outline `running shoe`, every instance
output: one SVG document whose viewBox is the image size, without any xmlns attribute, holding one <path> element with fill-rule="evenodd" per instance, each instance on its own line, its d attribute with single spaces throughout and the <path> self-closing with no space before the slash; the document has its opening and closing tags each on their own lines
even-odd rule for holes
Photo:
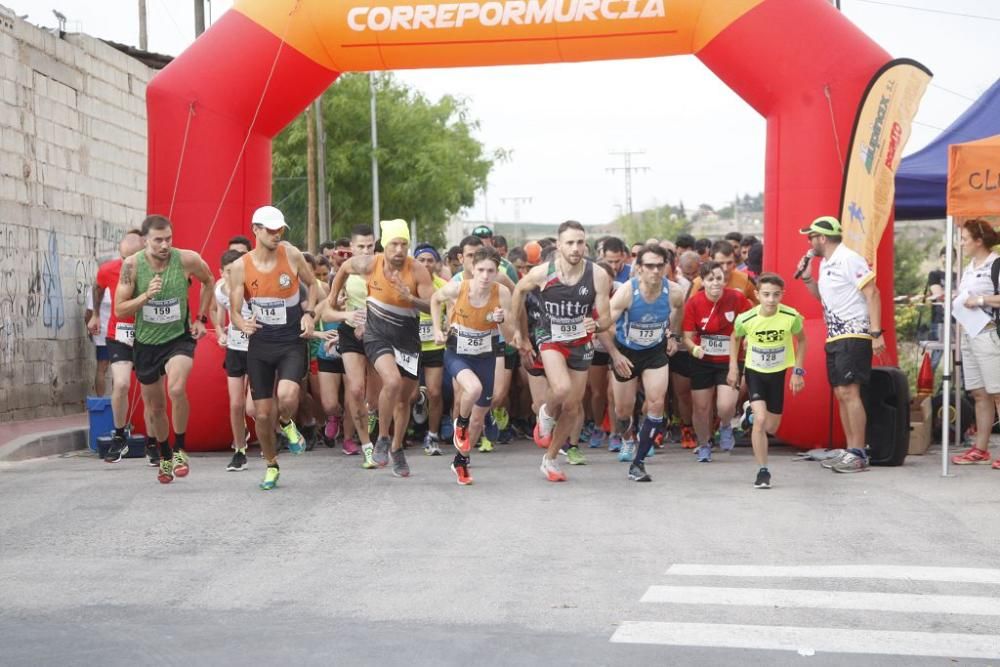
<svg viewBox="0 0 1000 667">
<path fill-rule="evenodd" d="M 442 454 L 438 440 L 433 438 L 429 433 L 425 435 L 423 447 L 424 453 L 429 456 L 441 456 Z"/>
<path fill-rule="evenodd" d="M 847 451 L 843 457 L 831 467 L 833 471 L 839 473 L 855 473 L 867 471 L 869 468 L 869 462 L 867 457 L 855 455 L 853 452 Z"/>
<path fill-rule="evenodd" d="M 174 480 L 174 467 L 173 458 L 165 458 L 160 460 L 158 467 L 158 481 L 162 484 L 168 484 Z"/>
<path fill-rule="evenodd" d="M 443 413 L 441 419 L 439 433 L 439 440 L 443 442 L 446 441 L 450 441 L 453 437 L 453 421 L 448 413 Z"/>
<path fill-rule="evenodd" d="M 502 429 L 499 434 L 497 440 L 497 444 L 508 444 L 512 442 L 514 436 L 512 428 L 508 426 L 508 428 Z"/>
<path fill-rule="evenodd" d="M 951 458 L 951 462 L 956 465 L 989 465 L 993 462 L 988 450 L 984 451 L 975 447 L 972 447 L 966 451 Z M 111 453 L 109 449 L 109 457 Z"/>
<path fill-rule="evenodd" d="M 174 453 L 173 458 L 173 472 L 176 477 L 186 477 L 189 473 L 189 458 L 185 451 L 181 449 L 177 449 Z"/>
<path fill-rule="evenodd" d="M 991 467 L 995 470 L 1000 470 L 1000 458 L 998 458 L 998 459 L 994 461 Z"/>
<path fill-rule="evenodd" d="M 427 391 L 426 387 L 420 387 L 418 393 L 417 399 L 411 409 L 412 420 L 415 424 L 422 425 L 427 423 L 429 407 Z"/>
<path fill-rule="evenodd" d="M 555 459 L 550 459 L 546 456 L 543 456 L 542 465 L 541 463 L 540 469 L 543 475 L 551 482 L 562 482 L 566 481 L 566 476 L 559 468 L 558 464 Z"/>
<path fill-rule="evenodd" d="M 305 439 L 298 429 L 293 421 L 289 421 L 288 424 L 279 426 L 288 443 L 288 450 L 293 454 L 300 455 L 306 450 L 306 443 Z"/>
<path fill-rule="evenodd" d="M 495 442 L 499 437 L 500 430 L 493 419 L 491 413 L 487 412 L 485 417 L 482 435 L 492 442 Z"/>
<path fill-rule="evenodd" d="M 405 478 L 410 476 L 410 469 L 406 460 L 404 449 L 400 449 L 389 453 L 392 461 L 392 474 L 396 477 Z"/>
<path fill-rule="evenodd" d="M 357 455 L 360 453 L 360 449 L 356 441 L 350 438 L 345 438 L 342 444 L 342 454 L 350 456 Z"/>
<path fill-rule="evenodd" d="M 234 453 L 232 459 L 227 467 L 227 471 L 242 471 L 246 469 L 247 465 L 247 458 L 245 452 L 239 450 Z"/>
<path fill-rule="evenodd" d="M 341 425 L 341 417 L 334 415 L 328 417 L 323 433 L 328 446 L 332 447 L 336 439 L 340 433 Z"/>
<path fill-rule="evenodd" d="M 145 455 L 147 462 L 147 466 L 152 467 L 159 467 L 160 458 L 158 448 L 156 442 L 147 442 L 145 446 Z"/>
<path fill-rule="evenodd" d="M 632 463 L 629 468 L 628 475 L 628 480 L 639 482 L 651 482 L 652 480 L 651 476 L 645 471 L 644 462 L 640 462 L 638 463 Z"/>
<path fill-rule="evenodd" d="M 820 462 L 821 467 L 828 469 L 832 469 L 834 465 L 840 461 L 844 457 L 847 452 L 846 450 L 840 450 L 836 455 Z"/>
<path fill-rule="evenodd" d="M 591 437 L 595 430 L 595 424 L 591 421 L 587 421 L 583 426 L 579 438 L 579 443 L 589 443 Z"/>
<path fill-rule="evenodd" d="M 543 416 L 544 404 L 539 412 L 536 422 L 540 427 L 539 430 L 543 437 L 550 437 L 552 432 L 555 428 L 556 420 L 546 413 L 544 417 Z"/>
<path fill-rule="evenodd" d="M 451 465 L 451 470 L 455 473 L 458 485 L 470 485 L 473 483 L 473 479 L 469 473 L 467 464 L 463 463 L 457 463 L 453 462 Z"/>
<path fill-rule="evenodd" d="M 384 467 L 389 463 L 391 440 L 387 437 L 376 439 L 374 447 L 374 462 L 380 467 Z"/>
<path fill-rule="evenodd" d="M 637 449 L 637 444 L 633 439 L 624 441 L 617 458 L 619 462 L 629 462 L 633 460 Z"/>
<path fill-rule="evenodd" d="M 605 437 L 608 435 L 602 430 L 595 428 L 592 432 L 589 439 L 589 448 L 595 449 L 602 447 Z"/>
<path fill-rule="evenodd" d="M 453 444 L 460 453 L 464 455 L 468 454 L 471 449 L 471 443 L 469 442 L 468 425 L 463 426 L 459 425 L 458 420 L 455 420 L 453 424 Z"/>
<path fill-rule="evenodd" d="M 497 427 L 502 431 L 507 429 L 510 424 L 510 418 L 507 409 L 501 406 L 493 409 L 492 412 L 492 417 Z"/>
<path fill-rule="evenodd" d="M 721 451 L 726 452 L 731 452 L 735 446 L 735 439 L 732 426 L 727 424 L 722 426 L 719 433 L 719 443 Z"/>
<path fill-rule="evenodd" d="M 490 439 L 483 435 L 480 440 L 478 451 L 482 453 L 488 453 L 493 452 L 494 448 L 493 443 Z"/>
<path fill-rule="evenodd" d="M 681 431 L 681 447 L 687 449 L 694 449 L 698 447 L 697 441 L 692 426 L 682 426 Z"/>
<path fill-rule="evenodd" d="M 123 457 L 127 455 L 129 450 L 127 437 L 116 435 L 112 435 L 112 440 L 104 460 L 107 463 L 118 463 Z"/>
<path fill-rule="evenodd" d="M 623 444 L 623 437 L 619 434 L 615 433 L 610 435 L 608 442 L 608 451 L 613 453 L 621 451 Z"/>
<path fill-rule="evenodd" d="M 364 469 L 374 469 L 378 467 L 374 459 L 374 446 L 370 443 L 362 444 L 363 460 L 361 467 Z"/>
<path fill-rule="evenodd" d="M 276 487 L 280 476 L 280 469 L 275 465 L 270 465 L 266 468 L 265 477 L 259 486 L 261 490 L 271 490 Z"/>
<path fill-rule="evenodd" d="M 586 465 L 587 462 L 583 454 L 578 447 L 574 445 L 568 448 L 566 451 L 567 462 L 571 465 Z"/>
<path fill-rule="evenodd" d="M 540 422 L 535 425 L 533 432 L 533 438 L 536 445 L 541 448 L 546 449 L 551 445 L 552 435 L 551 430 L 547 435 L 542 433 Z"/>
<path fill-rule="evenodd" d="M 754 484 L 754 488 L 759 489 L 767 489 L 771 488 L 771 476 L 768 470 L 764 468 L 760 468 L 757 474 Z"/>
<path fill-rule="evenodd" d="M 711 444 L 706 444 L 697 448 L 696 453 L 697 459 L 699 463 L 706 463 L 711 462 Z"/>
</svg>

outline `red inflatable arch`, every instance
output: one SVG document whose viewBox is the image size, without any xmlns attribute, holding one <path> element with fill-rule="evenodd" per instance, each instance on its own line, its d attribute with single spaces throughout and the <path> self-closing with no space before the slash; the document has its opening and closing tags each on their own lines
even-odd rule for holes
<svg viewBox="0 0 1000 667">
<path fill-rule="evenodd" d="M 843 171 L 838 154 L 846 154 L 857 109 L 869 79 L 891 57 L 824 0 L 459 0 L 238 0 L 233 8 L 148 84 L 147 96 L 149 127 L 148 211 L 171 215 L 177 246 L 200 249 L 214 267 L 229 236 L 247 233 L 251 210 L 271 201 L 271 139 L 344 71 L 564 62 L 694 54 L 767 120 L 764 265 L 789 277 L 807 246 L 796 230 L 818 215 L 838 212 Z M 808 363 L 810 391 L 796 400 L 778 435 L 805 448 L 827 443 L 832 416 L 821 342 L 826 335 L 820 308 L 800 284 L 792 284 L 786 299 L 806 315 L 811 348 Z M 210 336 L 200 344 L 190 388 L 192 399 L 191 449 L 217 449 L 230 443 L 221 353 Z M 889 350 L 895 350 L 889 298 L 884 299 Z M 892 267 L 892 243 L 881 244 L 879 266 Z M 885 270 L 877 279 L 883 294 L 892 294 L 892 274 Z M 719 131 L 707 148 L 725 151 L 725 131 Z"/>
</svg>

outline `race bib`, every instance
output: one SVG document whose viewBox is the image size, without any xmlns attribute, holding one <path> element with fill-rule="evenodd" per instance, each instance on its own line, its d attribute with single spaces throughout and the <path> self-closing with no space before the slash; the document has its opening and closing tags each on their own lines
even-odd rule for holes
<svg viewBox="0 0 1000 667">
<path fill-rule="evenodd" d="M 240 351 L 248 351 L 249 337 L 246 333 L 230 324 L 228 328 L 227 347 L 229 349 Z"/>
<path fill-rule="evenodd" d="M 701 336 L 701 345 L 706 356 L 728 356 L 730 353 L 730 339 L 728 336 L 708 335 Z"/>
<path fill-rule="evenodd" d="M 492 332 L 480 332 L 456 331 L 456 353 L 463 355 L 477 356 L 483 355 L 492 351 L 490 340 Z"/>
<path fill-rule="evenodd" d="M 255 316 L 257 321 L 263 324 L 275 326 L 284 325 L 287 323 L 287 312 L 285 302 L 280 299 L 255 299 L 252 304 L 252 311 Z"/>
<path fill-rule="evenodd" d="M 398 366 L 411 375 L 417 375 L 418 370 L 419 358 L 418 354 L 402 351 L 397 348 L 393 348 L 395 359 Z"/>
<path fill-rule="evenodd" d="M 556 320 L 554 317 L 551 324 L 551 338 L 552 342 L 564 342 L 576 340 L 582 338 L 586 335 L 586 328 L 583 319 L 577 320 Z"/>
<path fill-rule="evenodd" d="M 181 308 L 179 299 L 175 298 L 166 300 L 152 300 L 143 306 L 143 320 L 148 323 L 155 324 L 167 324 L 180 321 L 181 317 Z"/>
<path fill-rule="evenodd" d="M 630 323 L 627 333 L 627 339 L 634 344 L 644 347 L 649 347 L 662 341 L 664 336 L 665 329 L 665 325 L 662 323 L 650 325 L 651 324 Z"/>
<path fill-rule="evenodd" d="M 433 322 L 429 320 L 421 320 L 419 323 L 419 336 L 422 343 L 434 342 L 433 326 Z"/>
<path fill-rule="evenodd" d="M 130 323 L 125 323 L 117 322 L 115 330 L 115 340 L 120 343 L 127 345 L 131 347 L 134 343 L 135 333 L 134 324 Z"/>
<path fill-rule="evenodd" d="M 768 370 L 784 368 L 786 360 L 786 346 L 774 348 L 759 348 L 751 345 L 750 352 L 752 367 L 764 370 Z"/>
</svg>

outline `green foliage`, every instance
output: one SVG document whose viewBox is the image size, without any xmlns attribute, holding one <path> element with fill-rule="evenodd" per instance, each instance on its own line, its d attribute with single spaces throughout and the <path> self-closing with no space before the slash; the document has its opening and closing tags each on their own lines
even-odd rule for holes
<svg viewBox="0 0 1000 667">
<path fill-rule="evenodd" d="M 935 241 L 922 242 L 897 236 L 894 245 L 894 260 L 895 294 L 912 296 L 921 293 L 926 281 L 926 275 L 922 268 Z"/>
<path fill-rule="evenodd" d="M 764 207 L 763 199 L 764 197 L 763 191 L 753 196 L 745 194 L 737 198 L 739 205 L 739 210 L 743 212 L 752 211 L 762 211 Z M 735 217 L 736 211 L 732 202 L 715 212 L 723 219 Z"/>
<path fill-rule="evenodd" d="M 494 162 L 505 157 L 501 151 L 489 157 L 473 133 L 478 127 L 463 102 L 448 95 L 433 103 L 387 73 L 376 78 L 380 201 L 381 219 L 418 220 L 421 240 L 444 244 L 444 227 L 451 216 L 474 204 L 476 191 L 484 187 Z M 321 96 L 326 137 L 326 181 L 331 203 L 331 238 L 348 235 L 351 226 L 372 221 L 371 139 L 370 134 L 370 96 L 367 74 L 347 74 Z M 306 117 L 303 113 L 276 138 L 273 144 L 274 200 L 293 224 L 292 241 L 304 238 L 307 200 L 306 166 Z"/>
<path fill-rule="evenodd" d="M 630 243 L 643 242 L 651 237 L 661 240 L 673 240 L 679 234 L 689 231 L 690 223 L 684 213 L 683 205 L 676 206 L 666 205 L 666 206 L 634 213 L 631 217 L 627 215 L 620 216 L 614 221 L 615 226 L 623 232 L 624 236 Z"/>
<path fill-rule="evenodd" d="M 895 308 L 895 323 L 897 338 L 901 340 L 917 340 L 918 334 L 923 336 L 924 332 L 918 332 L 918 325 L 922 328 L 926 328 L 929 324 L 931 315 L 929 306 L 920 304 L 897 304 Z"/>
</svg>

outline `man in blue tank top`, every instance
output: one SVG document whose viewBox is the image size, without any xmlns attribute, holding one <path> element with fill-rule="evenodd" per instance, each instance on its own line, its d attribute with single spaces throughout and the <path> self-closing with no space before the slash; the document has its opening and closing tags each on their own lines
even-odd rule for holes
<svg viewBox="0 0 1000 667">
<path fill-rule="evenodd" d="M 634 481 L 645 482 L 652 481 L 644 467 L 644 460 L 656 440 L 662 437 L 664 426 L 664 406 L 669 377 L 668 355 L 674 352 L 677 342 L 670 334 L 680 331 L 683 311 L 683 289 L 664 277 L 668 252 L 658 245 L 645 245 L 636 256 L 637 275 L 620 287 L 611 299 L 611 317 L 616 322 L 615 347 L 609 351 L 612 356 L 614 380 L 612 387 L 615 405 L 616 431 L 626 438 L 618 459 L 623 462 L 632 461 L 627 477 Z M 637 382 L 641 379 L 646 399 L 646 417 L 638 431 L 632 419 L 636 400 Z"/>
</svg>

